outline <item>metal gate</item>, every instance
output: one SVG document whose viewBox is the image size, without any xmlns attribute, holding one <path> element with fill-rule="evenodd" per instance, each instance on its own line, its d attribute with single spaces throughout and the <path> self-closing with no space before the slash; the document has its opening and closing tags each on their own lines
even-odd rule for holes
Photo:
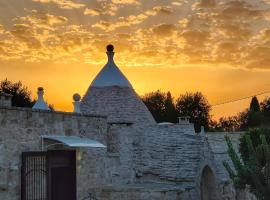
<svg viewBox="0 0 270 200">
<path fill-rule="evenodd" d="M 24 152 L 26 153 L 22 153 L 22 166 L 21 171 L 22 169 L 21 178 L 21 194 L 22 200 L 46 200 L 48 199 L 48 195 L 47 170 L 47 153 L 45 152 Z"/>
</svg>

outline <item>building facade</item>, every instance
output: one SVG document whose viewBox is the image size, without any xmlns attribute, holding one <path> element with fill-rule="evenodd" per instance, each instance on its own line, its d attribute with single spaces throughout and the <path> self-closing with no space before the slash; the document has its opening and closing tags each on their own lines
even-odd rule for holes
<svg viewBox="0 0 270 200">
<path fill-rule="evenodd" d="M 185 118 L 180 119 L 178 124 L 165 123 L 157 124 L 126 78 L 115 64 L 113 58 L 114 54 L 112 45 L 107 47 L 108 62 L 93 81 L 81 101 L 75 97 L 76 113 L 53 112 L 35 107 L 35 109 L 17 108 L 9 106 L 7 95 L 0 99 L 6 102 L 0 104 L 0 199 L 11 200 L 113 200 L 217 200 L 252 199 L 244 193 L 240 195 L 233 187 L 225 170 L 220 163 L 223 158 L 228 159 L 224 149 L 221 157 L 215 145 L 216 141 L 226 144 L 220 137 L 212 134 L 195 133 L 193 125 Z"/>
</svg>

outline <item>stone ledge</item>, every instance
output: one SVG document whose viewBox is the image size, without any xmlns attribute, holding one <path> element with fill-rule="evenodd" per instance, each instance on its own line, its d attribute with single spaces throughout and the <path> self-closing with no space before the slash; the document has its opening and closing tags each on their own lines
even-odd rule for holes
<svg viewBox="0 0 270 200">
<path fill-rule="evenodd" d="M 82 114 L 70 112 L 59 111 L 55 111 L 39 110 L 34 110 L 31 108 L 15 107 L 4 107 L 0 106 L 0 110 L 4 110 L 17 111 L 24 111 L 36 113 L 40 113 L 55 114 L 59 114 L 73 116 L 91 117 L 104 118 L 106 119 L 108 117 L 104 115 L 86 114 Z"/>
<path fill-rule="evenodd" d="M 184 191 L 193 189 L 195 187 L 188 186 L 190 187 L 178 185 L 174 185 L 159 183 L 145 183 L 143 184 L 136 184 L 118 185 L 114 186 L 112 185 L 102 186 L 98 188 L 91 188 L 90 190 L 96 189 L 99 190 L 110 192 L 126 192 L 141 191 L 150 192 L 148 191 L 154 192 L 152 191 L 160 192 L 177 191 L 184 192 Z"/>
</svg>

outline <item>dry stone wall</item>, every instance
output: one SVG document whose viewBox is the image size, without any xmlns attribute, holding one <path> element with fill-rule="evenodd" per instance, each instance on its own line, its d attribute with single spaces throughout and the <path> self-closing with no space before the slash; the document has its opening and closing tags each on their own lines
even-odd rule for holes
<svg viewBox="0 0 270 200">
<path fill-rule="evenodd" d="M 213 160 L 216 164 L 216 171 L 217 177 L 219 181 L 218 185 L 220 189 L 224 199 L 248 200 L 256 200 L 256 197 L 247 190 L 235 190 L 231 181 L 228 173 L 224 167 L 222 163 L 226 161 L 233 167 L 232 161 L 227 153 L 227 145 L 225 141 L 225 135 L 229 136 L 232 142 L 234 148 L 238 154 L 239 155 L 238 149 L 239 147 L 239 141 L 240 137 L 245 133 L 243 132 L 208 132 L 210 133 L 206 133 L 207 140 L 209 144 L 214 156 Z"/>
<path fill-rule="evenodd" d="M 105 142 L 105 135 L 107 131 L 107 122 L 105 117 L 95 116 L 87 116 L 56 112 L 32 111 L 31 109 L 9 108 L 0 108 L 0 190 L 0 199 L 11 200 L 20 200 L 20 181 L 21 153 L 29 151 L 41 151 L 41 135 L 76 135 L 94 139 L 103 143 Z M 86 194 L 90 185 L 94 183 L 97 184 L 102 184 L 102 182 L 106 182 L 106 176 L 104 176 L 104 169 L 105 165 L 104 156 L 107 150 L 100 150 L 93 149 L 89 150 L 82 150 L 82 152 L 77 151 L 78 161 L 77 159 L 78 194 L 82 196 Z M 88 159 L 80 159 L 81 156 Z"/>
<path fill-rule="evenodd" d="M 155 120 L 153 118 L 151 114 L 132 88 L 126 87 L 110 86 L 112 87 L 90 87 L 85 95 L 82 100 L 81 109 L 83 113 L 97 114 L 101 113 L 108 116 L 108 121 L 113 123 L 122 122 L 130 122 L 143 125 L 155 124 Z"/>
<path fill-rule="evenodd" d="M 88 197 L 90 193 L 95 195 L 100 200 L 110 200 L 114 199 L 129 200 L 171 200 L 200 199 L 200 180 L 202 171 L 205 166 L 210 166 L 217 178 L 217 187 L 220 193 L 220 199 L 226 199 L 230 200 L 247 198 L 247 194 L 236 192 L 229 182 L 224 181 L 224 173 L 219 171 L 221 166 L 216 165 L 221 161 L 215 156 L 220 154 L 218 150 L 223 144 L 219 136 L 206 138 L 204 134 L 195 134 L 192 124 L 160 125 L 151 125 L 123 123 L 107 123 L 106 117 L 94 115 L 83 115 L 58 112 L 34 111 L 30 109 L 12 108 L 0 108 L 0 199 L 11 200 L 20 200 L 20 179 L 21 153 L 28 151 L 41 151 L 41 135 L 71 135 L 80 136 L 96 140 L 108 146 L 108 149 L 77 149 L 77 188 L 78 200 Z"/>
</svg>

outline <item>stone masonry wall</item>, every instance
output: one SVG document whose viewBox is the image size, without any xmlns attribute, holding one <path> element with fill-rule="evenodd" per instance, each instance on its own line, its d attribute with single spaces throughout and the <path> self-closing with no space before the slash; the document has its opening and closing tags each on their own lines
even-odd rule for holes
<svg viewBox="0 0 270 200">
<path fill-rule="evenodd" d="M 227 153 L 227 145 L 225 141 L 225 135 L 229 136 L 232 142 L 234 148 L 238 154 L 239 142 L 240 137 L 245 133 L 243 132 L 209 132 L 207 133 L 206 134 L 207 140 L 209 144 L 214 156 L 213 160 L 216 164 L 216 168 L 217 176 L 219 181 L 218 185 L 222 193 L 224 199 L 230 198 L 238 200 L 256 200 L 256 197 L 247 190 L 235 190 L 231 181 L 228 173 L 224 167 L 222 163 L 226 160 L 233 168 L 233 165 L 229 156 Z"/>
<path fill-rule="evenodd" d="M 0 199 L 11 200 L 20 200 L 20 181 L 21 154 L 22 152 L 33 151 L 41 151 L 41 135 L 75 135 L 90 138 L 104 143 L 107 130 L 107 122 L 105 117 L 95 116 L 87 116 L 56 112 L 32 111 L 31 109 L 11 108 L 0 108 L 0 190 Z M 106 174 L 104 174 L 104 166 L 105 168 L 104 155 L 107 151 L 103 149 L 86 149 L 81 150 L 77 150 L 77 183 L 79 199 L 86 195 L 90 184 L 104 184 L 106 181 Z M 83 159 L 85 157 L 88 159 Z"/>
<path fill-rule="evenodd" d="M 81 109 L 83 113 L 97 114 L 101 113 L 108 116 L 108 122 L 130 122 L 140 124 L 157 124 L 149 111 L 144 104 L 139 98 L 135 91 L 132 88 L 126 87 L 110 86 L 112 87 L 90 87 L 85 95 L 82 100 Z"/>
<path fill-rule="evenodd" d="M 78 200 L 86 199 L 90 194 L 95 194 L 98 200 L 110 200 L 114 199 L 129 200 L 157 200 L 200 199 L 200 180 L 202 172 L 205 166 L 210 166 L 217 178 L 217 188 L 220 199 L 236 199 L 237 194 L 229 182 L 224 181 L 220 175 L 219 167 L 211 148 L 216 152 L 216 148 L 212 145 L 213 138 L 206 138 L 204 134 L 195 134 L 192 124 L 186 125 L 149 125 L 122 123 L 107 124 L 107 118 L 100 116 L 94 116 L 80 115 L 71 113 L 34 111 L 30 109 L 12 108 L 0 108 L 0 199 L 11 200 L 20 200 L 20 181 L 21 153 L 28 151 L 41 151 L 41 135 L 76 135 L 96 140 L 106 145 L 108 149 L 77 149 L 77 188 Z"/>
</svg>

